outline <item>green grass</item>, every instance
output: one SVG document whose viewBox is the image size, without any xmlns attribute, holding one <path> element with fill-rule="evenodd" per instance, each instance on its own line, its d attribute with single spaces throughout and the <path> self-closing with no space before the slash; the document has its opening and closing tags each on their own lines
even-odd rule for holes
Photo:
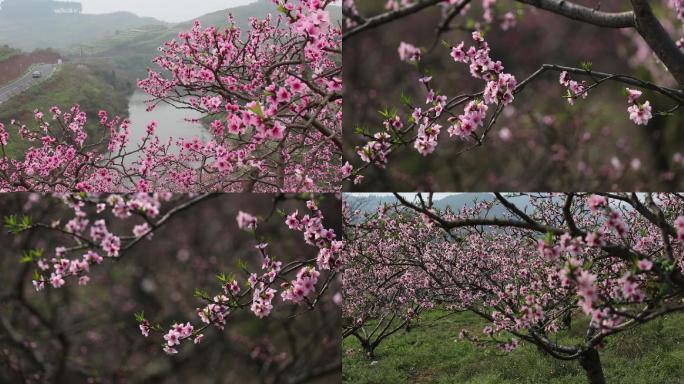
<svg viewBox="0 0 684 384">
<path fill-rule="evenodd" d="M 484 324 L 480 319 L 469 313 L 456 314 L 440 319 L 446 313 L 439 311 L 432 311 L 424 315 L 421 324 L 410 331 L 397 334 L 384 341 L 375 351 L 377 363 L 372 366 L 364 355 L 357 340 L 349 338 L 343 342 L 343 382 L 348 383 L 462 383 L 485 384 L 551 383 L 555 384 L 586 383 L 584 373 L 577 361 L 565 362 L 544 355 L 533 345 L 525 344 L 510 354 L 504 354 L 493 349 L 482 349 L 467 341 L 459 340 L 457 336 L 460 329 L 465 328 L 475 332 L 481 330 Z M 659 383 L 666 384 L 684 383 L 684 315 L 679 314 L 665 317 L 624 333 L 609 338 L 606 347 L 601 350 L 601 357 L 607 382 L 625 384 Z M 568 340 L 581 334 L 583 322 L 577 320 L 570 332 L 559 335 L 560 340 Z M 349 349 L 356 350 L 352 355 L 346 354 Z"/>
<path fill-rule="evenodd" d="M 28 125 L 35 124 L 33 109 L 39 109 L 49 118 L 49 107 L 56 105 L 63 111 L 67 111 L 73 104 L 79 104 L 82 110 L 88 114 L 87 132 L 91 135 L 100 129 L 97 114 L 102 109 L 109 111 L 110 115 L 128 116 L 128 99 L 134 89 L 131 83 L 118 77 L 114 71 L 101 67 L 67 64 L 60 67 L 51 78 L 15 97 L 0 106 L 0 121 L 7 125 L 13 119 Z M 17 140 L 17 129 L 7 127 L 10 134 L 10 141 L 6 149 L 7 153 L 14 157 L 21 156 L 28 147 L 28 142 Z"/>
</svg>

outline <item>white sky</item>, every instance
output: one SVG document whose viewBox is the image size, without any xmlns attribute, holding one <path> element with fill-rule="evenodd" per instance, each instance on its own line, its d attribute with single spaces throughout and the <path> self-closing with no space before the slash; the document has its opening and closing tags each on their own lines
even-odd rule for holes
<svg viewBox="0 0 684 384">
<path fill-rule="evenodd" d="M 187 21 L 202 15 L 216 11 L 233 7 L 248 4 L 255 0 L 194 0 L 190 1 L 186 0 L 79 0 L 83 6 L 83 13 L 89 13 L 93 14 L 114 12 L 119 11 L 128 11 L 141 16 L 153 17 L 168 22 L 176 22 Z"/>
</svg>

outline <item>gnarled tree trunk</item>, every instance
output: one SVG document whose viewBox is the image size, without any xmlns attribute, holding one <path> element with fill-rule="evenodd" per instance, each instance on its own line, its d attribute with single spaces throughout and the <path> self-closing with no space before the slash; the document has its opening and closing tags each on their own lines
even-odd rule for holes
<svg viewBox="0 0 684 384">
<path fill-rule="evenodd" d="M 589 384 L 606 384 L 605 378 L 602 367 L 599 354 L 597 350 L 592 348 L 585 351 L 580 358 L 580 363 L 586 373 Z"/>
</svg>

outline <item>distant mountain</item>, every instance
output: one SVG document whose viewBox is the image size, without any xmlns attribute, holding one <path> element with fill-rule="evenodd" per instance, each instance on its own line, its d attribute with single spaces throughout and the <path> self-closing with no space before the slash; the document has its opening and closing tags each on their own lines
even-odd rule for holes
<svg viewBox="0 0 684 384">
<path fill-rule="evenodd" d="M 111 57 L 126 56 L 144 56 L 150 59 L 158 54 L 157 48 L 167 41 L 177 38 L 179 32 L 191 29 L 194 19 L 177 24 L 157 25 L 148 25 L 143 28 L 131 28 L 127 30 L 123 30 L 114 35 L 92 40 L 84 44 L 77 44 L 69 48 L 69 54 L 81 54 L 81 50 L 86 55 Z M 239 28 L 246 28 L 250 17 L 262 18 L 277 11 L 271 0 L 260 0 L 250 4 L 213 12 L 196 18 L 205 27 L 212 26 L 219 27 L 227 25 L 227 16 L 231 12 Z"/>
<path fill-rule="evenodd" d="M 446 196 L 442 198 L 433 200 L 434 206 L 439 210 L 444 210 L 448 207 L 455 212 L 464 207 L 472 207 L 476 202 L 489 201 L 496 199 L 494 193 L 463 193 Z M 364 212 L 374 212 L 381 206 L 385 204 L 393 204 L 398 202 L 394 196 L 386 195 L 347 194 L 344 197 L 351 208 L 360 210 Z M 507 199 L 520 209 L 529 213 L 533 211 L 533 207 L 530 204 L 528 196 L 514 196 Z M 501 217 L 508 212 L 506 208 L 499 204 L 497 204 L 488 212 L 487 217 Z M 406 199 L 413 202 L 413 198 Z"/>
<path fill-rule="evenodd" d="M 140 17 L 128 12 L 121 12 L 98 15 L 73 13 L 75 14 L 62 13 L 49 15 L 38 15 L 29 18 L 13 17 L 0 12 L 0 45 L 5 44 L 27 51 L 43 48 L 63 49 L 78 44 L 88 42 L 114 35 L 130 29 L 151 26 L 166 26 L 167 24 L 153 18 Z"/>
<path fill-rule="evenodd" d="M 159 27 L 158 25 L 139 28 L 121 32 L 117 35 L 95 40 L 83 45 L 72 48 L 72 54 L 74 49 L 81 49 L 85 47 L 86 54 L 111 57 L 123 55 L 143 55 L 153 57 L 157 55 L 157 48 L 166 42 L 177 38 L 179 32 L 190 30 L 194 20 L 199 20 L 203 27 L 213 26 L 219 28 L 227 26 L 227 18 L 229 13 L 233 15 L 236 25 L 243 30 L 249 28 L 249 19 L 253 17 L 264 18 L 269 14 L 276 15 L 277 11 L 275 6 L 271 0 L 258 0 L 249 4 L 217 11 L 181 23 Z M 331 20 L 341 20 L 341 7 L 331 7 Z"/>
</svg>

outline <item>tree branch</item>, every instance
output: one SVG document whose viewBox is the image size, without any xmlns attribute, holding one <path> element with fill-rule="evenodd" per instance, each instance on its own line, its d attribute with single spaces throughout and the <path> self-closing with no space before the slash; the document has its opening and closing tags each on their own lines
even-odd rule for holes
<svg viewBox="0 0 684 384">
<path fill-rule="evenodd" d="M 648 1 L 644 0 L 631 0 L 634 10 L 635 27 L 640 34 L 677 81 L 681 88 L 684 88 L 684 55 L 653 13 Z"/>
<path fill-rule="evenodd" d="M 579 21 L 602 27 L 613 28 L 635 28 L 634 13 L 630 11 L 616 13 L 599 11 L 595 9 L 587 7 L 563 0 L 515 0 L 519 2 L 526 4 Z"/>
<path fill-rule="evenodd" d="M 395 20 L 420 11 L 426 8 L 439 3 L 444 0 L 422 0 L 408 7 L 395 11 L 388 12 L 366 19 L 365 23 L 352 28 L 346 31 L 343 35 L 343 41 L 352 36 L 365 30 L 372 29 Z"/>
</svg>

